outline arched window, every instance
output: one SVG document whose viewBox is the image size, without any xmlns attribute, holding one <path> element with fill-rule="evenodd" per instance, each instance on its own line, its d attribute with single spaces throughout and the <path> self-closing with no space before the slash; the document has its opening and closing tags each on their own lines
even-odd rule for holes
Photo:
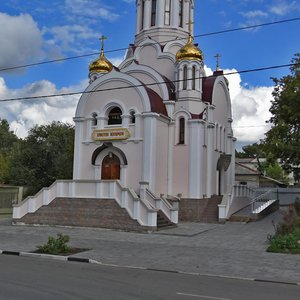
<svg viewBox="0 0 300 300">
<path fill-rule="evenodd" d="M 187 75 L 188 71 L 187 70 L 187 66 L 184 66 L 183 71 L 183 90 L 186 90 L 187 88 Z"/>
<path fill-rule="evenodd" d="M 155 26 L 156 22 L 156 2 L 157 2 L 156 0 L 152 0 L 152 4 L 151 15 L 151 26 Z"/>
<path fill-rule="evenodd" d="M 136 112 L 132 111 L 130 113 L 130 122 L 131 124 L 135 124 L 135 113 Z"/>
<path fill-rule="evenodd" d="M 183 27 L 183 1 L 181 0 L 179 0 L 179 27 Z"/>
<path fill-rule="evenodd" d="M 111 125 L 122 124 L 122 112 L 120 108 L 119 107 L 115 107 L 111 109 L 108 115 L 108 125 Z"/>
<path fill-rule="evenodd" d="M 92 115 L 92 126 L 97 126 L 97 120 L 98 122 L 97 117 L 98 116 L 96 112 L 93 112 Z"/>
<path fill-rule="evenodd" d="M 182 116 L 179 120 L 179 140 L 178 144 L 184 144 L 185 142 L 185 120 Z"/>
<path fill-rule="evenodd" d="M 192 68 L 192 90 L 195 90 L 196 88 L 196 68 L 194 65 Z"/>
<path fill-rule="evenodd" d="M 171 7 L 171 0 L 166 0 L 165 5 L 165 25 L 170 25 Z"/>
</svg>

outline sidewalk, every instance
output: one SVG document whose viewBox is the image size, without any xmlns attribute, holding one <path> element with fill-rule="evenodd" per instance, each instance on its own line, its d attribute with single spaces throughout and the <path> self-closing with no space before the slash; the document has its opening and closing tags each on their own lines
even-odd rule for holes
<svg viewBox="0 0 300 300">
<path fill-rule="evenodd" d="M 12 226 L 9 219 L 0 219 L 0 251 L 33 252 L 37 245 L 46 244 L 49 235 L 54 236 L 58 233 L 70 235 L 70 245 L 74 247 L 92 249 L 72 256 L 80 258 L 88 258 L 106 264 L 146 268 L 202 274 L 276 281 L 300 283 L 300 255 L 273 254 L 265 252 L 267 235 L 274 233 L 272 220 L 279 221 L 280 213 L 276 212 L 260 221 L 251 223 L 204 224 L 200 223 L 182 223 L 176 228 L 161 231 L 147 234 L 98 229 L 82 228 Z"/>
</svg>

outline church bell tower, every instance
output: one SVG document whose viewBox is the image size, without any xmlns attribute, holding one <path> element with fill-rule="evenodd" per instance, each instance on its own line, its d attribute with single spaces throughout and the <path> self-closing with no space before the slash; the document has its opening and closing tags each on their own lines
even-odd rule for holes
<svg viewBox="0 0 300 300">
<path fill-rule="evenodd" d="M 148 37 L 158 42 L 163 45 L 168 41 L 175 39 L 187 39 L 189 35 L 189 22 L 193 22 L 194 12 L 194 0 L 137 0 L 136 10 L 137 8 L 136 35 L 135 44 L 139 44 L 139 42 Z M 191 32 L 193 35 L 193 27 Z"/>
</svg>

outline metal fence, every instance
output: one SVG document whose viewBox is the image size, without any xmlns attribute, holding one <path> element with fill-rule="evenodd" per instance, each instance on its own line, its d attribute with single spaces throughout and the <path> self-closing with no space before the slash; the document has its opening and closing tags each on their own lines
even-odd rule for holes
<svg viewBox="0 0 300 300">
<path fill-rule="evenodd" d="M 13 204 L 16 204 L 22 201 L 23 193 L 23 187 L 4 186 L 0 186 L 0 214 L 5 214 L 12 213 L 12 208 Z"/>
<path fill-rule="evenodd" d="M 266 192 L 269 190 L 271 190 L 274 194 L 275 199 L 278 200 L 279 200 L 279 204 L 283 206 L 293 204 L 297 198 L 300 198 L 300 188 L 293 188 L 290 187 L 286 188 L 261 188 L 257 189 L 257 192 Z"/>
</svg>

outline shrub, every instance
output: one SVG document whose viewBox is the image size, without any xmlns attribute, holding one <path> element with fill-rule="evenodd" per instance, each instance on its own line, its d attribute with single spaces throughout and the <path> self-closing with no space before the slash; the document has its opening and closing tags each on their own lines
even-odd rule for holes
<svg viewBox="0 0 300 300">
<path fill-rule="evenodd" d="M 57 238 L 55 238 L 51 236 L 48 237 L 48 241 L 47 243 L 43 245 L 37 246 L 37 252 L 41 253 L 54 254 L 67 253 L 71 251 L 71 248 L 66 244 L 68 243 L 70 239 L 68 235 L 64 235 L 60 233 L 58 235 L 57 233 Z"/>
<path fill-rule="evenodd" d="M 273 225 L 275 230 L 275 235 L 281 235 L 288 234 L 295 230 L 296 227 L 297 229 L 297 214 L 295 210 L 294 206 L 290 205 L 287 212 L 285 211 L 281 211 L 281 212 L 283 215 L 283 222 L 279 223 L 276 226 L 273 221 Z"/>
<path fill-rule="evenodd" d="M 300 228 L 297 228 L 291 233 L 283 235 L 279 235 L 269 236 L 268 239 L 270 244 L 267 250 L 269 252 L 274 252 L 300 254 Z"/>
</svg>

